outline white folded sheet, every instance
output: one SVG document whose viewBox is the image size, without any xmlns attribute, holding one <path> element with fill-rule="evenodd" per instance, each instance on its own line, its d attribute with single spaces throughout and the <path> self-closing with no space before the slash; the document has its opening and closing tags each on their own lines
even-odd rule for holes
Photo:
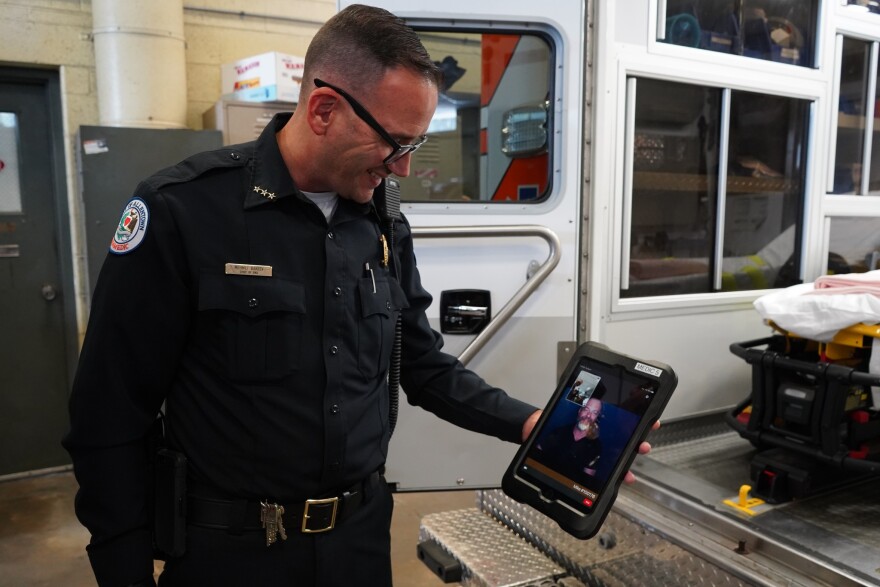
<svg viewBox="0 0 880 587">
<path fill-rule="evenodd" d="M 874 324 L 880 322 L 880 270 L 864 273 L 818 277 L 815 283 L 800 284 L 766 294 L 755 300 L 754 306 L 764 319 L 771 320 L 782 328 L 803 337 L 825 342 L 830 341 L 839 330 L 859 323 Z"/>
</svg>

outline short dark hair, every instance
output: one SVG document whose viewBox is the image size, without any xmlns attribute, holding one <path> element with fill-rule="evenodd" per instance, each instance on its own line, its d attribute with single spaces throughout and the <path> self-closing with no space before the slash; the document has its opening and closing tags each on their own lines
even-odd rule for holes
<svg viewBox="0 0 880 587">
<path fill-rule="evenodd" d="M 306 52 L 303 75 L 304 89 L 306 93 L 312 90 L 315 77 L 352 88 L 356 91 L 370 88 L 379 81 L 388 69 L 400 67 L 413 71 L 439 87 L 440 71 L 430 57 L 416 32 L 400 18 L 381 8 L 356 4 L 342 10 L 332 17 L 319 29 Z"/>
</svg>

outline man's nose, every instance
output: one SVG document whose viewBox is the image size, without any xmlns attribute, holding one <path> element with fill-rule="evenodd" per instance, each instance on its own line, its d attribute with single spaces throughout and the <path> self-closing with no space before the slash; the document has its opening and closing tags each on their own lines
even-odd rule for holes
<svg viewBox="0 0 880 587">
<path fill-rule="evenodd" d="M 404 156 L 390 164 L 386 165 L 388 171 L 399 177 L 406 177 L 410 174 L 411 153 L 404 154 Z"/>
</svg>

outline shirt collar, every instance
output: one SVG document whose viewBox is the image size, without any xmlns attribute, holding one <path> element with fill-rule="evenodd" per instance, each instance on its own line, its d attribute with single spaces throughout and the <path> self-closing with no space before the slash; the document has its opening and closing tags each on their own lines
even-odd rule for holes
<svg viewBox="0 0 880 587">
<path fill-rule="evenodd" d="M 293 196 L 306 201 L 292 179 L 280 152 L 276 135 L 290 120 L 292 113 L 286 112 L 276 114 L 257 139 L 255 146 L 252 176 L 248 192 L 245 198 L 244 207 L 248 209 Z M 358 204 L 341 196 L 334 217 L 334 221 L 367 215 L 374 207 L 374 203 Z"/>
<path fill-rule="evenodd" d="M 293 114 L 288 112 L 276 114 L 260 135 L 256 142 L 250 186 L 246 196 L 244 205 L 246 209 L 282 199 L 297 194 L 297 189 L 282 158 L 278 144 L 276 134 L 285 126 Z"/>
</svg>

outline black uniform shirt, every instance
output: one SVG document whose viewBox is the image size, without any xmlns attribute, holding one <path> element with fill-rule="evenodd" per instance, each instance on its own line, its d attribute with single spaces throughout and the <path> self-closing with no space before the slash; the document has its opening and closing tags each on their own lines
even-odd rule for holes
<svg viewBox="0 0 880 587">
<path fill-rule="evenodd" d="M 170 442 L 188 457 L 190 478 L 231 497 L 295 503 L 359 481 L 384 463 L 389 442 L 387 372 L 396 316 L 403 312 L 402 386 L 409 400 L 462 427 L 519 443 L 523 422 L 536 409 L 492 387 L 441 350 L 442 341 L 424 316 L 432 298 L 420 285 L 408 223 L 398 222 L 395 251 L 399 267 L 399 281 L 381 262 L 380 222 L 374 203 L 358 204 L 341 197 L 329 225 L 319 208 L 298 192 L 281 158 L 275 135 L 290 117 L 278 115 L 255 142 L 196 155 L 141 182 L 118 230 L 122 234 L 101 270 L 71 398 L 71 430 L 64 443 L 73 458 L 80 487 L 76 513 L 91 532 L 90 557 L 98 578 L 133 581 L 132 561 L 152 569 L 143 487 L 146 483 L 144 437 L 164 399 Z"/>
<path fill-rule="evenodd" d="M 573 425 L 566 425 L 553 430 L 542 437 L 539 443 L 539 450 L 543 452 L 542 460 L 556 470 L 575 480 L 581 479 L 587 468 L 595 470 L 602 453 L 602 444 L 599 438 L 589 438 L 585 437 L 579 440 L 573 439 Z"/>
</svg>

